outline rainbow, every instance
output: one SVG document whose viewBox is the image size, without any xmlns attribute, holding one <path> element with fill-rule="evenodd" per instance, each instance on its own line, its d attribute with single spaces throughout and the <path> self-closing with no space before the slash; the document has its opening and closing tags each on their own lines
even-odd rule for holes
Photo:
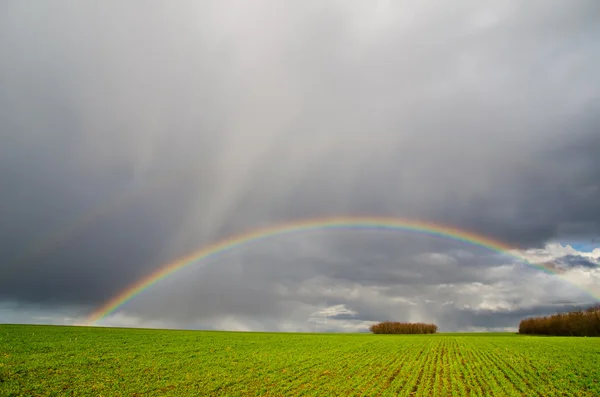
<svg viewBox="0 0 600 397">
<path fill-rule="evenodd" d="M 162 266 L 147 276 L 135 282 L 99 307 L 87 317 L 86 325 L 93 325 L 104 318 L 113 313 L 142 292 L 156 284 L 170 275 L 190 265 L 240 247 L 276 236 L 288 234 L 320 230 L 343 229 L 368 229 L 373 230 L 415 232 L 436 237 L 441 237 L 477 246 L 515 258 L 521 262 L 549 274 L 562 274 L 561 270 L 551 264 L 534 264 L 518 253 L 515 247 L 479 234 L 435 223 L 397 218 L 363 217 L 333 217 L 304 220 L 267 227 L 240 234 L 205 247 L 188 255 Z M 596 296 L 592 291 L 583 290 L 596 300 L 600 300 L 600 295 Z"/>
</svg>

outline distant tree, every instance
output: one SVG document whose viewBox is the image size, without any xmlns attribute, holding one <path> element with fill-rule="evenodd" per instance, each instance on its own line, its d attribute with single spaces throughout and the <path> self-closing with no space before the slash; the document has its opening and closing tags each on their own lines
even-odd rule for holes
<svg viewBox="0 0 600 397">
<path fill-rule="evenodd" d="M 550 316 L 542 317 L 534 317 L 522 320 L 519 325 L 519 334 L 549 335 L 556 336 L 600 336 L 600 305 L 596 305 L 584 310 L 580 310 L 564 313 L 558 313 Z"/>
<path fill-rule="evenodd" d="M 413 323 L 391 322 L 388 321 L 374 324 L 370 327 L 370 331 L 375 334 L 433 334 L 437 332 L 437 325 L 433 324 L 417 323 Z"/>
</svg>

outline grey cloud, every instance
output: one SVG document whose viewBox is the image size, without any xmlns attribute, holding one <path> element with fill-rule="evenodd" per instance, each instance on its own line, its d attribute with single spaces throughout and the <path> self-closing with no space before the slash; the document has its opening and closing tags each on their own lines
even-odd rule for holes
<svg viewBox="0 0 600 397">
<path fill-rule="evenodd" d="M 559 263 L 567 265 L 571 267 L 580 267 L 592 269 L 596 269 L 600 266 L 596 263 L 595 263 L 588 258 L 580 256 L 574 255 L 568 255 L 559 259 Z"/>
<path fill-rule="evenodd" d="M 271 224 L 323 216 L 360 214 L 424 219 L 463 228 L 524 248 L 543 247 L 548 240 L 600 237 L 600 142 L 595 64 L 600 60 L 596 1 L 484 4 L 470 0 L 448 7 L 402 2 L 378 6 L 357 2 L 227 4 L 220 2 L 86 4 L 72 0 L 32 6 L 14 1 L 0 5 L 0 228 L 0 299 L 50 305 L 85 304 L 92 308 L 167 261 L 229 236 Z M 441 300 L 432 288 L 442 283 L 496 285 L 508 260 L 464 245 L 413 236 L 330 232 L 318 238 L 275 239 L 213 260 L 219 263 L 194 270 L 143 295 L 150 304 L 132 301 L 129 311 L 144 318 L 121 320 L 136 324 L 168 314 L 164 323 L 202 317 L 231 324 L 246 313 L 249 328 L 272 323 L 288 315 L 303 321 L 318 307 L 345 303 L 342 291 L 358 291 L 352 301 L 360 317 L 433 316 L 424 300 L 453 301 L 451 292 Z M 319 277 L 348 289 L 319 291 Z M 394 310 L 393 296 L 417 303 Z M 293 293 L 302 285 L 315 287 L 314 296 Z"/>
<path fill-rule="evenodd" d="M 475 310 L 463 309 L 454 311 L 451 316 L 443 316 L 443 323 L 447 325 L 447 331 L 455 331 L 471 327 L 486 329 L 518 328 L 519 322 L 523 319 L 536 316 L 545 316 L 554 314 L 558 312 L 566 312 L 581 309 L 583 306 L 568 304 L 546 304 L 533 307 L 526 307 L 513 310 Z"/>
</svg>

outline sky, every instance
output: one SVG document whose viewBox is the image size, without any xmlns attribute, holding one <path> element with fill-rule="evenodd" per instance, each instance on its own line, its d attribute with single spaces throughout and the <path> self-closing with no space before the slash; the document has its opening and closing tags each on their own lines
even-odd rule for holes
<svg viewBox="0 0 600 397">
<path fill-rule="evenodd" d="M 458 1 L 448 5 L 427 1 L 217 1 L 27 2 L 8 0 L 0 6 L 0 323 L 81 324 L 96 308 L 154 270 L 203 247 L 263 227 L 328 216 L 373 216 L 435 222 L 506 243 L 533 263 L 553 263 L 562 273 L 552 276 L 513 258 L 470 244 L 415 233 L 354 230 L 332 230 L 272 237 L 185 268 L 140 294 L 97 325 L 261 331 L 361 332 L 375 321 L 434 321 L 442 331 L 514 330 L 522 318 L 595 304 L 600 297 L 600 94 L 596 65 L 600 64 L 600 4 L 596 1 Z"/>
</svg>

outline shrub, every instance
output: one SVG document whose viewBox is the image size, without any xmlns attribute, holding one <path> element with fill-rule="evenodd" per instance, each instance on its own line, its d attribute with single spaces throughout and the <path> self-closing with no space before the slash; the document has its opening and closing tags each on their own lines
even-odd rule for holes
<svg viewBox="0 0 600 397">
<path fill-rule="evenodd" d="M 550 316 L 542 317 L 534 317 L 522 320 L 519 325 L 519 334 L 530 334 L 560 336 L 600 336 L 600 305 L 596 305 L 585 310 L 580 310 L 564 313 L 558 313 Z"/>
<path fill-rule="evenodd" d="M 382 322 L 377 324 L 373 324 L 369 330 L 375 334 L 432 334 L 436 333 L 438 328 L 435 324 L 413 323 L 389 322 Z"/>
</svg>

